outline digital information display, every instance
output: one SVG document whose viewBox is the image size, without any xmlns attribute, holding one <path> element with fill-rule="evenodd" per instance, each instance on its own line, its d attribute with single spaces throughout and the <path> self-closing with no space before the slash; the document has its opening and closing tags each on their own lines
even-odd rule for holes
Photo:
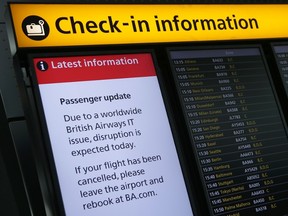
<svg viewBox="0 0 288 216">
<path fill-rule="evenodd" d="M 287 133 L 277 103 L 267 70 L 261 55 L 261 48 L 257 47 L 218 49 L 205 49 L 201 50 L 185 49 L 169 49 L 170 61 L 186 121 L 199 167 L 202 173 L 203 181 L 212 215 L 241 216 L 253 215 L 270 216 L 282 216 L 288 213 L 287 205 L 288 201 L 288 144 Z"/>
<path fill-rule="evenodd" d="M 288 95 L 288 44 L 286 45 L 277 45 L 273 46 L 274 50 L 274 52 L 276 60 L 281 76 L 282 80 L 286 93 L 287 97 Z"/>
<path fill-rule="evenodd" d="M 145 216 L 149 215 L 188 216 L 193 215 L 180 164 L 159 85 L 151 53 L 135 53 L 131 54 L 122 54 L 86 56 L 33 58 L 33 62 L 50 141 L 60 189 L 66 215 L 72 216 L 119 215 L 134 215 Z"/>
</svg>

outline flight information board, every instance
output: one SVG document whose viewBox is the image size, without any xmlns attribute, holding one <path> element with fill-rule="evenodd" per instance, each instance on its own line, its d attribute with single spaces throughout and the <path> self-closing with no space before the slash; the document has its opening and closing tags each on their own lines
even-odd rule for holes
<svg viewBox="0 0 288 216">
<path fill-rule="evenodd" d="M 247 47 L 204 49 L 200 50 L 179 48 L 172 48 L 168 49 L 173 76 L 178 90 L 178 94 L 193 147 L 210 207 L 211 215 L 241 216 L 245 215 L 278 216 L 287 214 L 288 190 L 288 142 L 286 128 L 282 119 L 282 115 L 278 108 L 277 102 L 267 69 L 261 53 L 261 48 L 257 46 L 251 47 Z"/>
<path fill-rule="evenodd" d="M 288 97 L 288 44 L 286 45 L 277 45 L 273 46 L 275 56 L 278 68 L 281 75 L 282 81 L 287 95 Z"/>
</svg>

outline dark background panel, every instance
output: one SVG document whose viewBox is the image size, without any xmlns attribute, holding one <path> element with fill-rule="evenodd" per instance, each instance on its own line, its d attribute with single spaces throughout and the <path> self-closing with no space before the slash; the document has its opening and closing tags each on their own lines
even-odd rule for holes
<svg viewBox="0 0 288 216">
<path fill-rule="evenodd" d="M 26 195 L 26 189 L 22 180 L 22 173 L 18 161 L 16 151 L 14 147 L 13 141 L 8 125 L 8 121 L 5 114 L 1 94 L 0 95 L 0 136 L 1 140 L 0 151 L 0 177 L 0 215 L 10 215 L 14 216 L 23 215 L 30 215 L 30 210 L 28 198 Z"/>
</svg>

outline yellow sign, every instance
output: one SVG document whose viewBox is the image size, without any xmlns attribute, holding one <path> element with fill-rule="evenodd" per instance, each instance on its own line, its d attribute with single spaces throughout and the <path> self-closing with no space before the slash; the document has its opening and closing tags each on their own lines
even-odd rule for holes
<svg viewBox="0 0 288 216">
<path fill-rule="evenodd" d="M 86 4 L 23 4 L 11 3 L 10 8 L 17 43 L 19 48 L 36 47 L 68 46 L 115 44 L 147 43 L 168 42 L 199 41 L 228 40 L 247 39 L 270 38 L 282 38 L 288 37 L 288 30 L 287 26 L 288 14 L 288 5 L 174 5 L 108 5 Z"/>
</svg>

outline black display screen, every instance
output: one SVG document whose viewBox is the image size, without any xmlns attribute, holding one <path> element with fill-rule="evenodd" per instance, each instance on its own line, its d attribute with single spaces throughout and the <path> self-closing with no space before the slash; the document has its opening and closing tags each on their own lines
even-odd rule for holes
<svg viewBox="0 0 288 216">
<path fill-rule="evenodd" d="M 181 105 L 202 179 L 210 209 L 211 215 L 241 216 L 243 215 L 280 216 L 288 214 L 288 146 L 287 131 L 282 118 L 270 79 L 265 62 L 262 56 L 261 48 L 257 46 L 247 47 L 204 49 L 174 48 L 169 49 L 170 62 Z"/>
<path fill-rule="evenodd" d="M 284 87 L 287 95 L 288 95 L 288 44 L 284 45 L 276 45 L 272 48 L 274 48 L 275 59 L 276 58 L 277 65 L 279 69 Z"/>
</svg>

